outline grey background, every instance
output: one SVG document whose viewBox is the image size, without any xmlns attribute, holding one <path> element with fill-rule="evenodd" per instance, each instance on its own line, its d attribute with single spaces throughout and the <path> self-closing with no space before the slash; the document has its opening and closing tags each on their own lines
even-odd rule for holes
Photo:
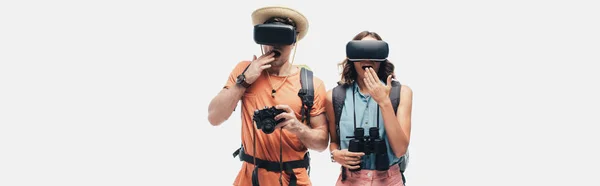
<svg viewBox="0 0 600 186">
<path fill-rule="evenodd" d="M 209 100 L 220 90 L 233 66 L 241 60 L 248 60 L 261 52 L 252 39 L 250 13 L 256 8 L 267 5 L 286 5 L 302 11 L 310 20 L 309 34 L 299 44 L 295 64 L 307 64 L 332 89 L 339 77 L 336 64 L 344 58 L 344 44 L 361 30 L 377 31 L 391 46 L 390 60 L 396 65 L 399 80 L 414 90 L 411 150 L 411 161 L 406 175 L 410 185 L 597 185 L 598 161 L 598 110 L 600 92 L 597 87 L 600 38 L 598 4 L 594 1 L 464 1 L 257 1 L 121 1 L 4 1 L 0 2 L 0 185 L 209 185 L 231 185 L 241 164 L 230 156 L 240 142 L 239 109 L 222 126 L 212 127 L 206 118 Z M 330 162 L 328 151 L 313 154 L 311 177 L 314 185 L 333 185 L 339 173 L 339 165 Z"/>
</svg>

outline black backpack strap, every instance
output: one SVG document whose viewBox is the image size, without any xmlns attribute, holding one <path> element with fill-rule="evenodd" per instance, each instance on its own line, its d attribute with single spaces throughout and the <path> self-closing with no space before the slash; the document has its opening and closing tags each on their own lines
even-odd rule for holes
<svg viewBox="0 0 600 186">
<path fill-rule="evenodd" d="M 347 86 L 345 85 L 339 84 L 339 85 L 335 87 L 332 91 L 332 101 L 334 110 L 336 131 L 337 137 L 337 139 L 335 139 L 339 146 L 340 142 L 340 130 L 339 125 L 341 117 L 342 110 L 344 106 Z"/>
<path fill-rule="evenodd" d="M 312 71 L 305 68 L 301 68 L 300 80 L 301 82 L 301 88 L 298 93 L 298 95 L 300 98 L 302 102 L 301 114 L 302 116 L 302 122 L 306 122 L 310 127 L 310 113 L 312 108 L 314 104 L 314 92 L 313 77 L 313 73 Z"/>
<path fill-rule="evenodd" d="M 341 84 L 337 83 L 339 84 L 332 90 L 332 101 L 334 110 L 335 120 L 335 131 L 337 135 L 337 139 L 335 139 L 338 145 L 338 149 L 342 148 L 341 147 L 340 142 L 340 129 L 339 125 L 341 117 L 342 110 L 344 106 L 345 101 L 346 91 L 347 85 Z M 342 182 L 346 180 L 346 170 L 343 166 L 341 167 L 342 175 L 341 173 L 342 178 Z"/>
<path fill-rule="evenodd" d="M 234 150 L 233 156 L 234 158 L 239 155 L 241 150 L 244 150 L 242 148 L 244 147 L 242 146 L 239 148 L 235 151 Z"/>
<path fill-rule="evenodd" d="M 392 81 L 392 88 L 390 92 L 390 99 L 392 103 L 394 110 L 395 114 L 397 115 L 398 106 L 400 102 L 400 95 L 401 85 L 400 83 L 396 81 Z M 400 171 L 402 178 L 403 183 L 404 183 L 405 185 L 406 181 L 404 174 L 404 170 L 401 165 L 397 165 L 400 167 Z M 405 159 L 404 161 L 406 161 Z"/>
<path fill-rule="evenodd" d="M 390 81 L 392 82 L 392 86 L 389 97 L 390 97 L 394 111 L 394 112 L 397 116 L 397 110 L 400 100 L 400 96 L 401 84 L 397 81 Z"/>
<path fill-rule="evenodd" d="M 310 119 L 311 110 L 312 110 L 314 103 L 314 92 L 313 73 L 312 71 L 306 68 L 301 67 L 300 78 L 301 88 L 298 93 L 298 95 L 300 98 L 302 102 L 301 113 L 302 121 L 300 122 L 306 122 L 309 127 L 311 126 Z M 310 164 L 307 168 L 307 173 L 310 177 Z M 310 159 L 309 155 L 307 153 L 307 158 Z"/>
</svg>

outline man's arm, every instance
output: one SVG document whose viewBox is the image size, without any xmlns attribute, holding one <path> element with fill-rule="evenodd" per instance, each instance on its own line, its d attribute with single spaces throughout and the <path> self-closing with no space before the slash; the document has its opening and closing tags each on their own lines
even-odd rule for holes
<svg viewBox="0 0 600 186">
<path fill-rule="evenodd" d="M 320 152 L 325 151 L 328 145 L 329 137 L 327 126 L 327 121 L 324 113 L 310 118 L 312 129 L 306 125 L 302 124 L 299 125 L 299 130 L 295 130 L 295 133 L 307 148 Z"/>
<path fill-rule="evenodd" d="M 314 103 L 310 113 L 311 117 L 310 122 L 311 128 L 297 119 L 293 110 L 288 105 L 277 105 L 278 108 L 286 110 L 287 114 L 281 114 L 275 117 L 275 121 L 281 118 L 285 118 L 288 120 L 280 125 L 296 135 L 299 139 L 307 148 L 320 152 L 324 151 L 327 147 L 329 138 L 327 119 L 325 115 L 325 96 L 326 98 L 325 86 L 321 80 L 314 79 L 315 91 Z"/>
<path fill-rule="evenodd" d="M 220 125 L 230 117 L 245 91 L 245 88 L 239 85 L 235 84 L 229 88 L 223 88 L 211 101 L 209 105 L 208 112 L 208 119 L 212 126 L 216 126 Z"/>
<path fill-rule="evenodd" d="M 237 77 L 244 72 L 247 84 L 252 84 L 259 77 L 263 70 L 271 67 L 270 63 L 274 60 L 274 52 L 269 52 L 259 57 L 253 56 L 253 61 L 243 61 L 237 64 L 230 74 L 225 86 L 210 102 L 208 112 L 209 112 L 208 117 L 209 122 L 214 126 L 218 126 L 229 118 L 233 112 L 237 104 L 245 92 L 246 88 L 236 83 Z"/>
<path fill-rule="evenodd" d="M 246 88 L 236 83 L 237 76 L 243 72 L 250 62 L 246 61 L 242 61 L 236 65 L 229 75 L 224 87 L 211 101 L 208 108 L 208 119 L 212 126 L 216 126 L 220 125 L 230 117 L 241 98 L 244 95 Z"/>
</svg>

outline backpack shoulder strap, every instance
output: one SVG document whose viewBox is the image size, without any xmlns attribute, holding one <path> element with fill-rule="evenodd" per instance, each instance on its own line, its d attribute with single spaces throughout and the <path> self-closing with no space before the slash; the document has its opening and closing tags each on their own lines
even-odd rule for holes
<svg viewBox="0 0 600 186">
<path fill-rule="evenodd" d="M 302 116 L 302 122 L 306 122 L 310 127 L 310 113 L 312 109 L 314 102 L 314 93 L 313 76 L 313 72 L 310 70 L 306 68 L 302 67 L 301 70 L 300 78 L 301 84 L 301 89 L 299 90 L 298 95 L 300 98 L 302 102 L 301 114 Z"/>
<path fill-rule="evenodd" d="M 334 110 L 335 120 L 335 125 L 337 137 L 336 141 L 339 145 L 340 143 L 340 130 L 339 126 L 342 110 L 344 106 L 347 86 L 342 84 L 339 84 L 333 89 L 332 94 L 332 101 Z"/>
<path fill-rule="evenodd" d="M 400 95 L 401 85 L 398 81 L 394 81 L 394 80 L 390 82 L 392 82 L 392 86 L 389 97 L 390 97 L 394 111 L 394 112 L 397 116 L 397 110 L 400 100 Z"/>
<path fill-rule="evenodd" d="M 397 81 L 392 81 L 392 88 L 390 92 L 390 99 L 392 103 L 394 110 L 394 111 L 397 116 L 397 109 L 400 102 L 400 96 L 401 84 Z M 408 162 L 408 150 L 406 153 L 401 159 L 403 159 L 399 164 L 400 168 L 400 172 L 402 176 L 403 183 L 406 183 L 406 179 L 404 173 L 406 169 Z"/>
</svg>

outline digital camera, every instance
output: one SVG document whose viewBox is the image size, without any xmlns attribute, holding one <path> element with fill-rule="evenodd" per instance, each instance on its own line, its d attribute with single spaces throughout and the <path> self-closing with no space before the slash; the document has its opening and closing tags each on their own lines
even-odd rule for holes
<svg viewBox="0 0 600 186">
<path fill-rule="evenodd" d="M 275 128 L 276 125 L 286 120 L 285 119 L 285 118 L 275 121 L 274 117 L 286 111 L 279 109 L 278 109 L 273 106 L 274 107 L 264 107 L 264 109 L 256 110 L 254 113 L 253 117 L 253 121 L 255 121 L 257 128 L 262 130 L 264 133 L 269 134 L 273 132 L 274 132 Z"/>
</svg>

